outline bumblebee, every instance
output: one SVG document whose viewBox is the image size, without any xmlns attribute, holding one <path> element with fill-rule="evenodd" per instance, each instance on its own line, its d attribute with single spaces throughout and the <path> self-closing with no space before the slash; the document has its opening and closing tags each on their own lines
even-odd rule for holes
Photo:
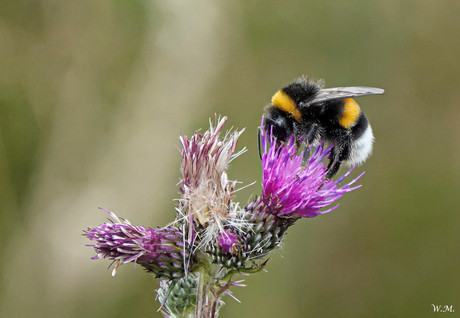
<svg viewBox="0 0 460 318">
<path fill-rule="evenodd" d="M 374 138 L 372 130 L 367 117 L 353 98 L 370 95 L 383 94 L 384 89 L 369 87 L 350 87 L 324 88 L 324 80 L 314 81 L 306 77 L 300 77 L 274 94 L 270 104 L 265 107 L 264 126 L 265 130 L 272 131 L 278 142 L 286 142 L 293 134 L 298 145 L 302 142 L 308 145 L 318 145 L 321 140 L 333 145 L 329 157 L 326 178 L 331 179 L 336 175 L 343 162 L 351 166 L 363 163 L 372 153 Z M 304 155 L 304 165 L 308 159 L 309 151 L 307 146 Z"/>
</svg>

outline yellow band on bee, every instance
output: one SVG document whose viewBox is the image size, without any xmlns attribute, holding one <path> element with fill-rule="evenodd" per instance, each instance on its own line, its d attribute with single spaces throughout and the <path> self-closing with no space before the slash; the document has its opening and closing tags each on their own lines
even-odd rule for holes
<svg viewBox="0 0 460 318">
<path fill-rule="evenodd" d="M 272 97 L 272 104 L 274 105 L 281 110 L 285 112 L 291 117 L 298 121 L 300 121 L 302 116 L 295 103 L 290 96 L 287 95 L 284 91 L 280 90 Z"/>
<path fill-rule="evenodd" d="M 340 117 L 339 122 L 340 125 L 345 128 L 350 128 L 355 125 L 358 119 L 361 112 L 359 105 L 358 105 L 354 99 L 350 98 L 347 98 L 343 100 L 345 103 L 343 112 Z"/>
</svg>

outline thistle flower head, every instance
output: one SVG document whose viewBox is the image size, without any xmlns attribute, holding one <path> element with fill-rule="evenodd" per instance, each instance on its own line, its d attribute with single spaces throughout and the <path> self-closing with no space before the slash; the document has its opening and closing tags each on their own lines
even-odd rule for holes
<svg viewBox="0 0 460 318">
<path fill-rule="evenodd" d="M 97 254 L 93 259 L 107 259 L 114 260 L 116 263 L 113 273 L 114 276 L 118 267 L 125 263 L 132 262 L 139 264 L 144 267 L 146 271 L 151 273 L 158 277 L 167 278 L 175 278 L 182 277 L 185 271 L 183 267 L 184 253 L 183 234 L 178 228 L 167 227 L 154 229 L 132 225 L 126 220 L 118 217 L 113 213 L 106 210 L 113 219 L 109 219 L 110 223 L 105 223 L 93 228 L 89 228 L 83 233 L 87 238 L 97 243 L 88 246 L 93 246 Z"/>
<path fill-rule="evenodd" d="M 192 317 L 196 304 L 197 286 L 198 284 L 195 278 L 187 276 L 175 281 L 169 280 L 160 280 L 160 287 L 157 291 L 158 300 L 161 304 L 161 310 L 165 318 L 186 317 Z"/>
<path fill-rule="evenodd" d="M 238 250 L 238 246 L 240 243 L 237 235 L 230 231 L 224 231 L 219 233 L 218 238 L 218 244 L 221 249 L 227 253 L 236 254 Z"/>
<path fill-rule="evenodd" d="M 328 207 L 345 193 L 360 187 L 361 186 L 351 187 L 362 174 L 346 185 L 339 187 L 339 183 L 350 173 L 352 169 L 336 181 L 326 179 L 327 170 L 325 166 L 326 159 L 330 153 L 331 147 L 325 147 L 323 143 L 316 147 L 305 166 L 302 166 L 302 154 L 298 153 L 298 148 L 293 137 L 279 147 L 276 140 L 270 132 L 262 131 L 261 140 L 263 146 L 262 165 L 263 172 L 262 179 L 262 200 L 272 213 L 281 217 L 299 218 L 304 217 L 309 218 L 335 210 L 338 205 L 324 211 L 320 211 L 321 208 Z"/>
<path fill-rule="evenodd" d="M 180 190 L 182 194 L 178 211 L 193 229 L 194 222 L 206 229 L 205 237 L 201 240 L 203 244 L 207 244 L 216 238 L 220 232 L 224 231 L 224 225 L 230 219 L 237 215 L 238 205 L 232 202 L 237 181 L 229 181 L 226 171 L 230 162 L 247 150 L 245 148 L 235 153 L 238 139 L 244 130 L 227 133 L 221 140 L 219 136 L 227 117 L 216 119 L 215 126 L 210 122 L 210 128 L 202 134 L 196 133 L 190 138 L 184 135 L 180 137 L 182 161 L 181 166 L 182 178 L 180 182 Z"/>
</svg>

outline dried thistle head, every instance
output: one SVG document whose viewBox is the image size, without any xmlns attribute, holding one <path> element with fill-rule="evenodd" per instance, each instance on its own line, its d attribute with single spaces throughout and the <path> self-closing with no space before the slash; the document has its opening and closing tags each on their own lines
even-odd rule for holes
<svg viewBox="0 0 460 318">
<path fill-rule="evenodd" d="M 182 161 L 181 166 L 182 178 L 180 182 L 180 190 L 183 196 L 179 201 L 179 219 L 185 220 L 191 226 L 196 225 L 203 228 L 205 234 L 201 241 L 207 243 L 217 238 L 219 233 L 223 232 L 226 225 L 238 216 L 238 205 L 232 202 L 237 182 L 229 180 L 226 171 L 230 162 L 246 151 L 246 147 L 235 153 L 239 136 L 243 133 L 244 129 L 232 132 L 227 132 L 221 140 L 220 136 L 223 126 L 227 120 L 226 116 L 215 120 L 215 124 L 210 123 L 210 128 L 202 134 L 198 133 L 189 138 L 185 136 L 180 137 Z"/>
</svg>

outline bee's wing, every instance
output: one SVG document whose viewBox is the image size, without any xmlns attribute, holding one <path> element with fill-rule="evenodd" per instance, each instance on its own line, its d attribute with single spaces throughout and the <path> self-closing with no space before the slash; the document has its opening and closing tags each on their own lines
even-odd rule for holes
<svg viewBox="0 0 460 318">
<path fill-rule="evenodd" d="M 313 99 L 306 101 L 306 106 L 309 105 L 323 102 L 331 100 L 347 98 L 364 96 L 371 95 L 383 94 L 384 90 L 379 88 L 367 87 L 359 86 L 357 87 L 343 87 L 322 89 L 315 95 Z"/>
</svg>

